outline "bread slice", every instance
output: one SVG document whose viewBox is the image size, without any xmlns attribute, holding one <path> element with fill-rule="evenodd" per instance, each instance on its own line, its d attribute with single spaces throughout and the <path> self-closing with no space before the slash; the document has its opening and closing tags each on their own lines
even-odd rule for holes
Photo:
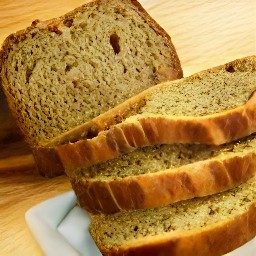
<svg viewBox="0 0 256 256">
<path fill-rule="evenodd" d="M 256 56 L 250 56 L 222 65 L 179 80 L 159 84 L 126 101 L 122 104 L 89 122 L 57 137 L 48 144 L 49 148 L 41 149 L 50 152 L 50 156 L 56 149 L 61 162 L 68 174 L 72 174 L 74 170 L 87 167 L 119 156 L 120 154 L 130 152 L 138 148 L 151 145 L 177 143 L 197 143 L 218 145 L 244 137 L 256 131 L 256 89 Z"/>
<path fill-rule="evenodd" d="M 189 256 L 193 255 L 202 256 L 219 256 L 229 252 L 239 247 L 251 239 L 256 235 L 256 186 L 255 177 L 246 183 L 245 183 L 234 189 L 225 192 L 202 198 L 189 200 L 160 208 L 124 212 L 107 215 L 100 214 L 93 216 L 90 231 L 92 236 L 100 250 L 104 256 L 116 256 L 120 255 L 133 256 L 170 256 Z"/>
<path fill-rule="evenodd" d="M 145 147 L 111 160 L 83 169 L 79 169 L 71 178 L 71 183 L 77 197 L 79 205 L 88 211 L 93 213 L 98 212 L 111 213 L 124 210 L 143 208 L 152 208 L 167 205 L 175 202 L 192 198 L 205 196 L 224 191 L 232 188 L 246 181 L 255 175 L 256 171 L 256 135 L 253 135 L 240 141 L 234 142 L 219 146 L 213 146 L 189 144 L 176 144 Z"/>
<path fill-rule="evenodd" d="M 15 116 L 21 129 L 30 145 L 44 145 L 51 139 L 72 128 L 90 120 L 143 90 L 162 81 L 182 78 L 182 71 L 179 59 L 170 37 L 148 14 L 136 0 L 98 0 L 84 5 L 61 17 L 44 22 L 34 21 L 31 26 L 24 30 L 11 35 L 5 40 L 0 54 L 1 64 L 1 82 L 8 100 L 9 105 Z"/>
</svg>

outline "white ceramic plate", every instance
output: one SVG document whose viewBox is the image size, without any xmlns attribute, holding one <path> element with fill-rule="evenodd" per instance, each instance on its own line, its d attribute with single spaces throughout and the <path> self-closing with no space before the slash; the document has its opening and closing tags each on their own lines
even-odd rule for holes
<svg viewBox="0 0 256 256">
<path fill-rule="evenodd" d="M 59 196 L 50 199 L 40 204 L 35 206 L 28 211 L 25 216 L 28 224 L 31 230 L 46 256 L 52 256 L 61 255 L 74 256 L 82 255 L 85 256 L 100 256 L 101 254 L 92 239 L 88 231 L 88 227 L 90 222 L 90 218 L 87 213 L 76 205 L 76 198 L 72 190 Z M 256 238 L 255 238 L 243 246 L 230 253 L 226 254 L 226 256 L 249 256 L 256 255 Z"/>
</svg>

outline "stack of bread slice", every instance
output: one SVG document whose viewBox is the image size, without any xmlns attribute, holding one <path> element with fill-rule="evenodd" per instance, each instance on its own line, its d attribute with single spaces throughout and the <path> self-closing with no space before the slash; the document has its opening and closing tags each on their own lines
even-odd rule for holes
<svg viewBox="0 0 256 256">
<path fill-rule="evenodd" d="M 180 80 L 159 84 L 141 93 L 92 121 L 90 126 L 86 125 L 78 127 L 73 131 L 61 136 L 55 140 L 70 142 L 51 148 L 56 151 L 69 176 L 80 205 L 92 214 L 92 222 L 90 232 L 103 255 L 213 255 L 221 255 L 231 251 L 247 242 L 256 235 L 256 125 L 256 56 L 251 56 L 210 69 Z"/>
</svg>

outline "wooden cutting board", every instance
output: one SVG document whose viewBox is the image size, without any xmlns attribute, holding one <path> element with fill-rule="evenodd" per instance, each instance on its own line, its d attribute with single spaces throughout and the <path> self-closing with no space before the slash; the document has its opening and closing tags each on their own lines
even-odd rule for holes
<svg viewBox="0 0 256 256">
<path fill-rule="evenodd" d="M 140 2 L 153 17 L 171 36 L 181 61 L 185 76 L 241 57 L 256 54 L 256 0 L 171 0 L 141 0 Z M 8 134 L 15 134 L 17 129 L 14 125 L 1 100 L 0 101 L 0 223 L 0 236 L 1 242 L 0 255 L 31 255 L 35 256 L 43 254 L 27 227 L 24 218 L 25 212 L 32 206 L 49 198 L 71 189 L 68 179 L 63 176 L 52 179 L 46 179 L 39 176 L 35 169 L 33 158 L 24 142 L 20 141 L 13 143 L 8 143 L 8 139 L 4 140 L 3 137 L 8 138 Z M 58 16 L 86 2 L 82 0 L 0 0 L 0 43 L 11 33 L 30 25 L 33 20 L 38 19 L 44 20 Z M 10 141 L 16 135 L 12 135 Z"/>
</svg>

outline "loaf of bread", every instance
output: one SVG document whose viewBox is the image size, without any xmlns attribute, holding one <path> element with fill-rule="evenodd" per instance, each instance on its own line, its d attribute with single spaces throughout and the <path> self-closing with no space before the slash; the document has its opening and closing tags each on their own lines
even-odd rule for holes
<svg viewBox="0 0 256 256">
<path fill-rule="evenodd" d="M 8 100 L 8 104 L 27 140 L 31 146 L 43 146 L 51 139 L 76 126 L 86 122 L 151 86 L 163 81 L 182 78 L 182 71 L 179 59 L 170 37 L 148 14 L 136 0 L 98 0 L 84 5 L 61 17 L 44 22 L 34 21 L 31 26 L 24 30 L 11 35 L 5 40 L 0 55 L 0 63 L 1 83 Z"/>
<path fill-rule="evenodd" d="M 210 195 L 230 189 L 242 183 L 255 176 L 256 170 L 256 135 L 253 135 L 240 141 L 234 142 L 219 146 L 215 146 L 188 144 L 176 144 L 155 146 L 151 146 L 136 150 L 130 153 L 122 155 L 115 159 L 111 160 L 77 171 L 71 179 L 71 183 L 77 197 L 79 205 L 88 211 L 93 213 L 97 212 L 110 213 L 132 209 L 160 207 L 171 203 L 196 197 L 200 197 Z"/>
<path fill-rule="evenodd" d="M 72 175 L 76 169 L 83 168 L 115 158 L 124 153 L 130 152 L 138 148 L 150 145 L 178 143 L 197 143 L 218 145 L 244 137 L 256 131 L 256 89 L 256 56 L 251 56 L 222 65 L 179 80 L 164 83 L 154 86 L 130 99 L 115 108 L 87 123 L 74 129 L 67 133 L 57 137 L 48 144 L 49 148 L 44 150 L 50 150 L 51 154 L 56 150 L 68 174 Z"/>
<path fill-rule="evenodd" d="M 233 250 L 242 245 L 251 239 L 256 235 L 256 186 L 255 177 L 247 182 L 229 191 L 202 198 L 184 201 L 163 207 L 159 208 L 129 211 L 107 215 L 99 214 L 92 217 L 92 223 L 90 229 L 91 234 L 97 245 L 104 256 L 119 256 L 123 255 L 128 256 L 189 256 L 193 255 L 200 256 L 220 256 Z"/>
</svg>

